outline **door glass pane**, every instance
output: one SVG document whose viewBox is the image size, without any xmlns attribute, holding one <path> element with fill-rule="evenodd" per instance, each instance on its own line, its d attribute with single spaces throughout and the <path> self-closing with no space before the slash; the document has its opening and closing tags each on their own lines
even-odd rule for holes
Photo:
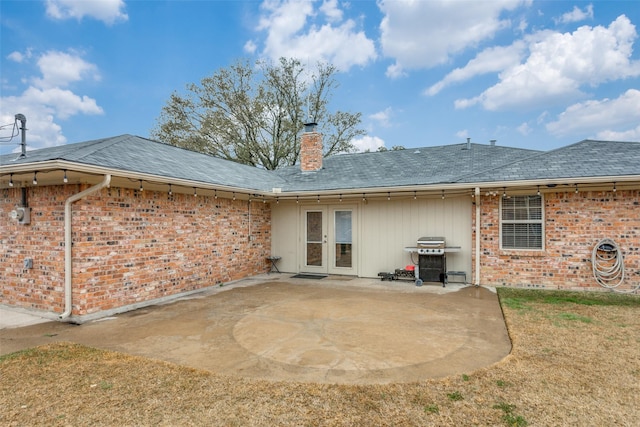
<svg viewBox="0 0 640 427">
<path fill-rule="evenodd" d="M 322 212 L 315 211 L 317 212 L 307 212 L 306 225 L 306 265 L 311 266 L 322 266 Z"/>
<path fill-rule="evenodd" d="M 335 211 L 335 267 L 352 267 L 352 211 Z"/>
</svg>

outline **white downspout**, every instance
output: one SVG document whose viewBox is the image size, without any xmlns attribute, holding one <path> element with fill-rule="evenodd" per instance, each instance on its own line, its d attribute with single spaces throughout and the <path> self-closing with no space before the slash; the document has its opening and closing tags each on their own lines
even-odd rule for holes
<svg viewBox="0 0 640 427">
<path fill-rule="evenodd" d="M 65 280 L 64 284 L 65 302 L 65 311 L 59 317 L 60 320 L 65 319 L 71 315 L 72 309 L 72 203 L 85 197 L 110 185 L 111 178 L 111 174 L 106 174 L 102 182 L 70 197 L 65 202 L 64 229 L 65 251 Z"/>
<path fill-rule="evenodd" d="M 480 265 L 481 237 L 480 216 L 481 212 L 480 205 L 480 188 L 476 186 L 475 191 L 475 199 L 476 201 L 475 206 L 476 210 L 475 215 L 476 221 L 475 228 L 476 226 L 475 241 L 475 251 L 476 255 L 475 260 L 475 286 L 480 286 Z"/>
</svg>

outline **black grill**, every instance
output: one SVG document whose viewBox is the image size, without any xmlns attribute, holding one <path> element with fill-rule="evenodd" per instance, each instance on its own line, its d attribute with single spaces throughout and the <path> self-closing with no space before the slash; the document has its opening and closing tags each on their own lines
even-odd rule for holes
<svg viewBox="0 0 640 427">
<path fill-rule="evenodd" d="M 419 255 L 419 278 L 425 282 L 438 282 L 445 283 L 446 261 L 446 255 Z"/>
<path fill-rule="evenodd" d="M 446 266 L 445 241 L 444 237 L 420 237 L 417 242 L 419 259 L 418 266 L 418 271 L 419 279 L 425 282 L 441 282 L 445 287 L 446 279 Z"/>
</svg>

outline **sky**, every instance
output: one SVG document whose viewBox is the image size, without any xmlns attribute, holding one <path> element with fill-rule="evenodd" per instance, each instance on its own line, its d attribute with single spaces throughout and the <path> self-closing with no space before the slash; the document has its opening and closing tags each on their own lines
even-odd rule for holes
<svg viewBox="0 0 640 427">
<path fill-rule="evenodd" d="M 0 154 L 19 150 L 20 137 L 14 127 L 16 113 L 27 116 L 27 147 L 33 149 L 128 134 L 148 137 L 171 93 L 186 94 L 186 87 L 241 59 L 297 58 L 310 65 L 322 61 L 336 65 L 338 86 L 331 99 L 331 109 L 363 114 L 361 126 L 367 133 L 352 142 L 360 151 L 401 146 L 408 148 L 454 144 L 468 141 L 540 150 L 551 150 L 586 139 L 640 141 L 640 50 L 637 27 L 640 23 L 640 1 L 452 0 L 304 1 L 282 0 L 247 1 L 63 0 L 31 1 L 0 1 Z"/>
</svg>

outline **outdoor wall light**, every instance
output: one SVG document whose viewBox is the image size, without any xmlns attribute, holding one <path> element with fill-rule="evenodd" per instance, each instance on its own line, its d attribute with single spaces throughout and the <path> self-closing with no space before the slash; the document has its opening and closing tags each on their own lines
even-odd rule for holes
<svg viewBox="0 0 640 427">
<path fill-rule="evenodd" d="M 364 194 L 363 192 L 363 195 L 362 200 L 366 202 L 365 192 Z"/>
<path fill-rule="evenodd" d="M 13 179 L 13 174 L 10 174 L 9 187 L 13 187 L 14 186 Z"/>
<path fill-rule="evenodd" d="M 540 192 L 540 187 L 538 184 L 537 189 L 537 194 L 539 197 L 541 193 Z"/>
<path fill-rule="evenodd" d="M 217 199 L 218 198 L 217 194 L 217 190 L 214 190 L 214 199 Z"/>
<path fill-rule="evenodd" d="M 34 172 L 33 182 L 32 180 L 33 185 L 37 185 L 38 184 L 37 179 L 37 172 Z"/>
<path fill-rule="evenodd" d="M 391 198 L 390 197 L 390 192 L 388 192 L 388 196 L 387 199 L 389 202 Z"/>
<path fill-rule="evenodd" d="M 64 171 L 63 182 L 66 183 L 68 183 L 67 171 L 65 169 Z"/>
<path fill-rule="evenodd" d="M 194 197 L 197 197 L 198 193 L 197 195 L 197 188 L 194 187 L 194 195 L 193 193 Z"/>
<path fill-rule="evenodd" d="M 442 190 L 442 195 L 441 197 L 444 201 L 445 197 L 445 192 L 446 191 Z"/>
<path fill-rule="evenodd" d="M 613 190 L 611 190 L 615 193 L 617 191 L 616 186 L 616 182 L 614 182 L 613 185 Z M 11 183 L 10 184 L 11 186 Z"/>
<path fill-rule="evenodd" d="M 339 196 L 339 200 L 341 203 L 343 199 L 342 198 L 342 194 L 340 194 Z"/>
<path fill-rule="evenodd" d="M 414 200 L 418 199 L 417 198 L 417 191 L 414 191 Z"/>
<path fill-rule="evenodd" d="M 170 184 L 168 184 L 169 188 L 168 193 L 171 197 L 172 194 L 172 185 Z"/>
<path fill-rule="evenodd" d="M 142 185 L 142 180 L 140 180 L 140 184 L 139 189 L 140 192 L 144 191 L 143 184 Z"/>
<path fill-rule="evenodd" d="M 235 201 L 236 199 L 235 192 L 231 193 L 233 194 L 232 200 Z"/>
<path fill-rule="evenodd" d="M 575 187 L 575 193 L 577 194 L 579 190 L 578 189 L 578 185 L 576 182 Z"/>
</svg>

